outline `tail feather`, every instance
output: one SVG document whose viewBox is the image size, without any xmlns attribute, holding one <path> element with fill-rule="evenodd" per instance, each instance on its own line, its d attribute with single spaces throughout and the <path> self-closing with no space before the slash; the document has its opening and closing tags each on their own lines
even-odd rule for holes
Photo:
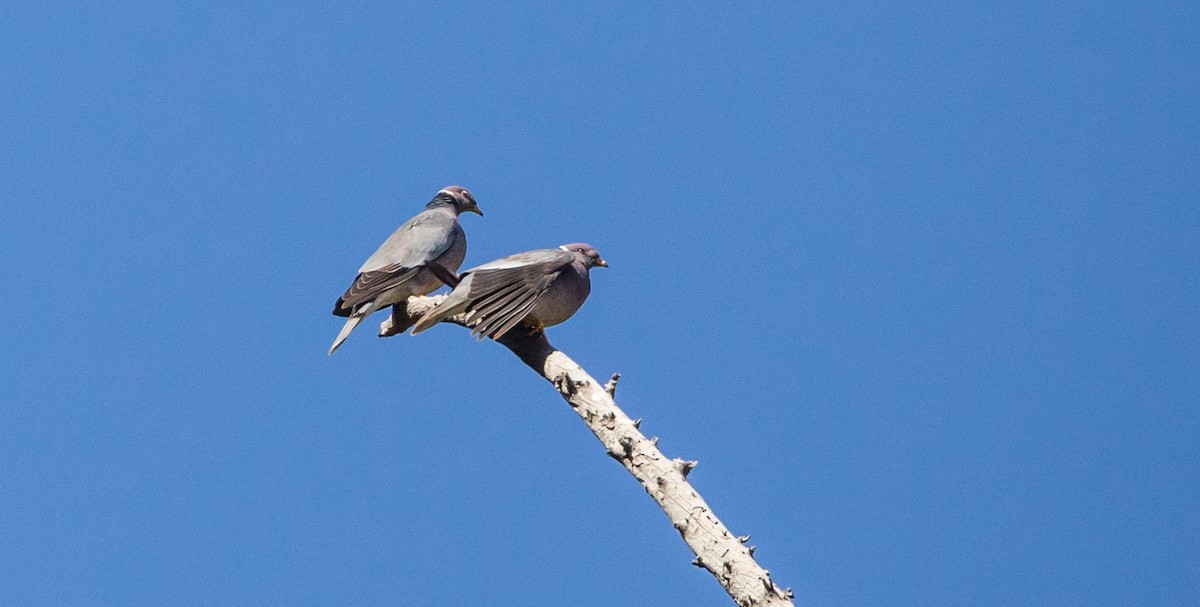
<svg viewBox="0 0 1200 607">
<path fill-rule="evenodd" d="M 343 327 L 329 350 L 328 355 L 332 355 L 341 345 L 361 321 L 378 309 L 378 303 L 375 301 L 371 301 L 359 311 L 355 312 L 348 317 Z"/>
<path fill-rule="evenodd" d="M 455 301 L 452 293 L 450 298 L 440 304 L 422 316 L 414 325 L 412 331 L 413 335 L 417 334 L 430 328 L 446 318 L 459 314 L 467 308 L 468 301 Z"/>
<path fill-rule="evenodd" d="M 349 317 L 352 312 L 351 307 L 345 306 L 343 298 L 339 297 L 334 306 L 332 313 L 333 315 L 343 317 Z"/>
</svg>

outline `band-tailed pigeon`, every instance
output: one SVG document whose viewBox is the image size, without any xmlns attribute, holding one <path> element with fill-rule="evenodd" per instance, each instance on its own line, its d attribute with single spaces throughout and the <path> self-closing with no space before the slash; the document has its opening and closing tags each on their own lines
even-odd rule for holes
<svg viewBox="0 0 1200 607">
<path fill-rule="evenodd" d="M 329 350 L 331 356 L 358 324 L 370 314 L 415 295 L 426 295 L 444 284 L 456 284 L 454 274 L 464 259 L 467 245 L 465 234 L 457 220 L 461 212 L 473 212 L 483 216 L 472 194 L 461 186 L 448 186 L 437 193 L 424 210 L 399 227 L 362 266 L 352 284 L 335 304 L 332 314 L 349 318 Z M 401 332 L 409 321 L 404 318 L 396 318 L 404 312 L 393 307 L 393 323 Z"/>
<path fill-rule="evenodd" d="M 459 283 L 444 301 L 421 317 L 414 326 L 413 334 L 426 330 L 443 319 L 466 312 L 466 323 L 480 340 L 485 337 L 497 339 L 519 324 L 535 330 L 561 323 L 571 317 L 583 304 L 590 292 L 589 270 L 594 266 L 608 267 L 594 247 L 583 243 L 571 243 L 558 248 L 529 251 L 502 258 L 465 271 Z"/>
</svg>

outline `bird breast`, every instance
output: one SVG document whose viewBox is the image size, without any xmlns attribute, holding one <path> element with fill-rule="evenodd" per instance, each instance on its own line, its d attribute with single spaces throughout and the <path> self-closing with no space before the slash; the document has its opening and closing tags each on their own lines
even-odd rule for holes
<svg viewBox="0 0 1200 607">
<path fill-rule="evenodd" d="M 552 326 L 566 321 L 580 308 L 590 293 L 590 281 L 587 269 L 576 261 L 563 270 L 540 298 L 529 315 L 545 326 Z"/>
</svg>

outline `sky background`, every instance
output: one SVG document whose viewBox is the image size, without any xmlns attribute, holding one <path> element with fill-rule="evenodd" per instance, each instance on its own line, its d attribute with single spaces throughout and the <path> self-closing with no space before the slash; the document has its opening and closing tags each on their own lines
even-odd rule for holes
<svg viewBox="0 0 1200 607">
<path fill-rule="evenodd" d="M 759 562 L 804 605 L 1184 605 L 1200 599 L 1200 11 L 1193 3 L 812 3 L 765 2 L 656 4 L 370 3 L 6 3 L 0 10 L 0 312 L 0 604 L 30 605 L 731 605 L 641 488 L 611 459 L 554 389 L 497 344 L 476 342 L 457 326 L 380 341 L 372 318 L 331 358 L 325 352 L 343 322 L 328 312 L 363 260 L 441 187 L 457 182 L 472 189 L 487 217 L 465 216 L 469 266 L 517 251 L 581 240 L 596 244 L 612 268 L 594 271 L 591 300 L 549 338 L 598 378 L 623 373 L 617 401 L 670 456 L 700 460 L 692 482 L 734 533 L 752 535 Z"/>
</svg>

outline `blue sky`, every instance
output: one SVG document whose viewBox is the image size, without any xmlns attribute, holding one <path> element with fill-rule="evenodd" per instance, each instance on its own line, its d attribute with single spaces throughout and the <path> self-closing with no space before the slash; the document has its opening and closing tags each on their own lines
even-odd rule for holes
<svg viewBox="0 0 1200 607">
<path fill-rule="evenodd" d="M 0 603 L 19 605 L 728 605 L 644 491 L 616 465 L 553 390 L 502 348 L 451 326 L 383 341 L 360 329 L 333 358 L 324 354 L 341 324 L 328 310 L 376 245 L 447 183 L 471 187 L 487 217 L 466 216 L 470 265 L 521 250 L 583 240 L 596 245 L 613 267 L 594 272 L 592 299 L 550 338 L 598 377 L 623 372 L 618 402 L 669 455 L 701 461 L 691 480 L 735 533 L 752 535 L 760 562 L 805 605 L 1188 604 L 1200 594 L 1200 162 L 1200 11 L 1188 3 L 813 4 L 774 2 L 553 7 L 504 3 L 409 3 L 7 5 L 0 9 L 0 283 L 5 288 L 0 361 Z"/>
</svg>

